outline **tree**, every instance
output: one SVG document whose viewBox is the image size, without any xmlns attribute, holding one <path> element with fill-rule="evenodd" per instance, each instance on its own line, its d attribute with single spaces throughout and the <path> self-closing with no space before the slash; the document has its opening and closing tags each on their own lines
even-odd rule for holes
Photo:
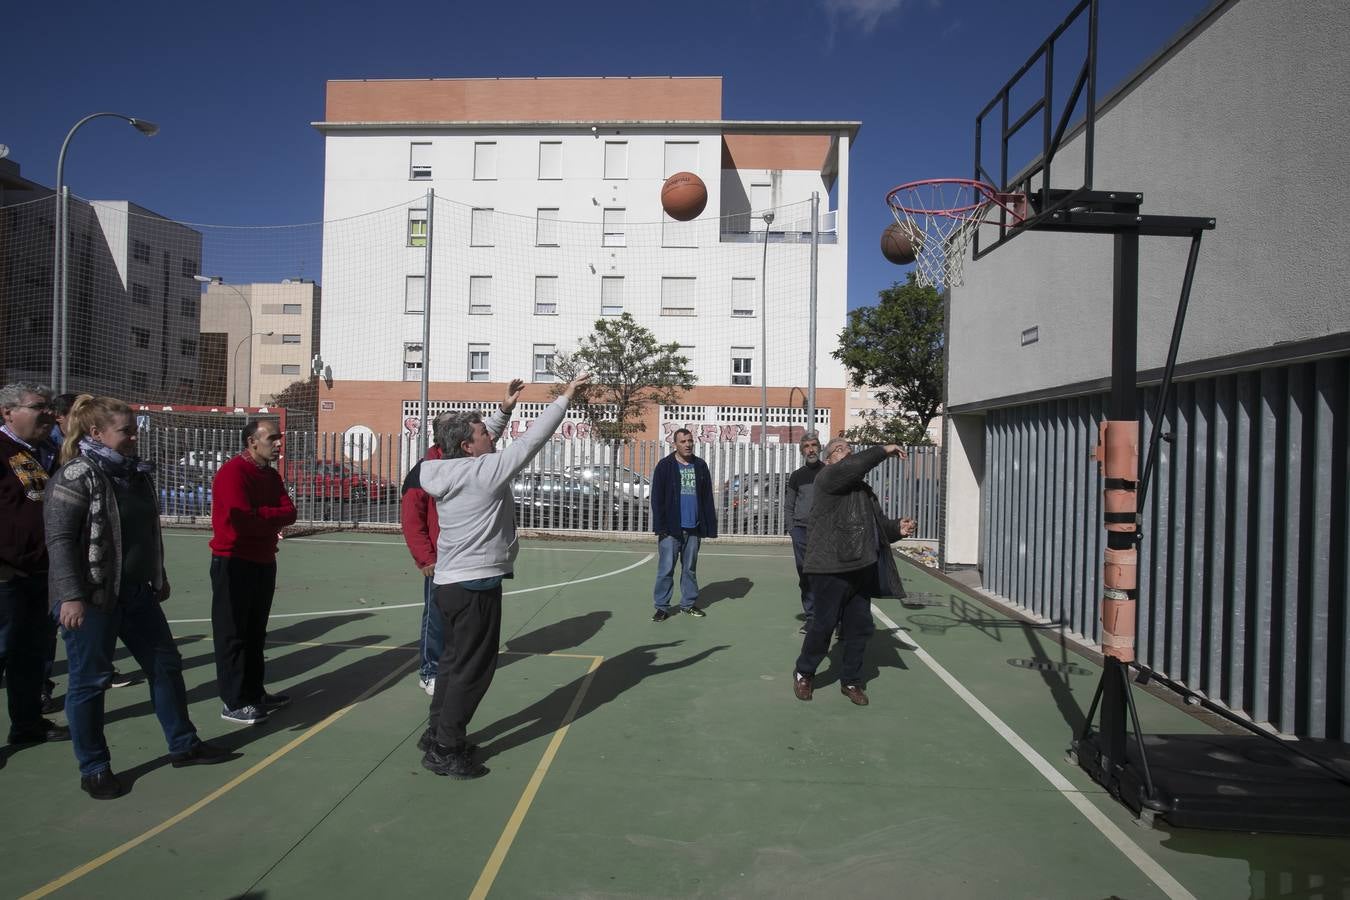
<svg viewBox="0 0 1350 900">
<path fill-rule="evenodd" d="M 312 377 L 307 379 L 296 380 L 274 396 L 272 401 L 273 405 L 300 412 L 317 414 L 318 396 L 318 379 Z"/>
<path fill-rule="evenodd" d="M 840 347 L 832 355 L 845 365 L 851 386 L 871 388 L 880 403 L 896 413 L 873 416 L 863 425 L 850 431 L 850 439 L 907 443 L 926 443 L 926 428 L 941 408 L 943 384 L 944 315 L 943 300 L 935 288 L 918 285 L 912 272 L 905 284 L 896 283 L 879 293 L 879 304 L 852 310 L 840 338 Z"/>
<path fill-rule="evenodd" d="M 613 439 L 626 438 L 642 430 L 645 410 L 651 404 L 669 404 L 677 402 L 684 392 L 692 388 L 696 380 L 678 343 L 659 344 L 651 331 L 637 323 L 630 313 L 598 319 L 591 334 L 582 339 L 575 352 L 556 354 L 553 364 L 553 372 L 565 383 L 583 370 L 593 373 L 593 381 L 576 394 L 572 407 L 582 410 L 600 436 Z M 562 392 L 560 384 L 553 388 L 554 397 Z"/>
</svg>

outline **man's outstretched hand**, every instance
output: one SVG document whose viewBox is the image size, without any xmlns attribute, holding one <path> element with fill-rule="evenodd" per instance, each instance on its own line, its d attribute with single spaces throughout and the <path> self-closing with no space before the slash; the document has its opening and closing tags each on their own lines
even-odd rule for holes
<svg viewBox="0 0 1350 900">
<path fill-rule="evenodd" d="M 562 392 L 562 396 L 566 397 L 570 403 L 578 389 L 584 386 L 590 382 L 592 377 L 589 372 L 581 372 L 574 377 L 566 386 Z"/>
<path fill-rule="evenodd" d="M 525 384 L 524 379 L 516 378 L 511 380 L 508 386 L 506 396 L 501 405 L 501 411 L 509 417 L 519 400 Z"/>
</svg>

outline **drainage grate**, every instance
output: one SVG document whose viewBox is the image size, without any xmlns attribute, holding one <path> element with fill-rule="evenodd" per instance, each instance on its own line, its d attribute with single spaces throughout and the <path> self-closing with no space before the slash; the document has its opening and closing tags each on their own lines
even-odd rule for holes
<svg viewBox="0 0 1350 900">
<path fill-rule="evenodd" d="M 1053 672 L 1071 675 L 1091 675 L 1095 674 L 1092 670 L 1074 663 L 1058 663 L 1048 660 L 1042 660 L 1027 658 L 1013 658 L 1006 661 L 1013 667 L 1029 669 L 1045 672 Z"/>
</svg>

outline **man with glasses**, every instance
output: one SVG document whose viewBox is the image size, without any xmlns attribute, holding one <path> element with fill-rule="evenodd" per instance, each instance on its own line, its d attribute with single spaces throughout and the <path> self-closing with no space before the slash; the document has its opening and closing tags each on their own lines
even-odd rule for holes
<svg viewBox="0 0 1350 900">
<path fill-rule="evenodd" d="M 49 632 L 48 585 L 48 560 L 43 522 L 43 500 L 48 479 L 55 469 L 56 457 L 48 440 L 54 419 L 49 388 L 17 381 L 0 388 L 0 463 L 0 583 L 0 672 L 5 678 L 10 724 L 8 744 L 28 744 L 68 738 L 68 730 L 42 718 L 43 661 Z"/>
<path fill-rule="evenodd" d="M 276 559 L 279 531 L 296 521 L 297 513 L 281 477 L 273 466 L 283 437 L 272 420 L 249 420 L 242 432 L 245 450 L 225 463 L 215 475 L 212 488 L 212 528 L 210 577 L 212 586 L 212 624 L 218 687 L 223 704 L 221 719 L 234 724 L 249 725 L 265 722 L 269 713 L 291 702 L 287 694 L 267 694 L 264 685 L 264 643 L 276 582 Z"/>
</svg>

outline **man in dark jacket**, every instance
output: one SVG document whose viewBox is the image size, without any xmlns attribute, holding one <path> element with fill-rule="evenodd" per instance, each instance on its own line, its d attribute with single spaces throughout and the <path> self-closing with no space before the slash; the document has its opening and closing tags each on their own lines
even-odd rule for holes
<svg viewBox="0 0 1350 900">
<path fill-rule="evenodd" d="M 807 634 L 814 614 L 814 605 L 809 579 L 803 570 L 803 565 L 810 514 L 813 503 L 814 481 L 823 466 L 820 456 L 821 449 L 818 432 L 808 431 L 802 437 L 798 445 L 805 463 L 790 475 L 787 485 L 784 517 L 792 544 L 795 564 L 798 575 L 802 608 L 805 618 L 799 633 Z"/>
<path fill-rule="evenodd" d="M 884 516 L 876 496 L 864 478 L 888 456 L 907 457 L 899 445 L 870 448 L 854 455 L 846 439 L 836 437 L 825 447 L 824 468 L 814 480 L 815 491 L 803 568 L 810 578 L 816 609 L 794 669 L 794 693 L 799 700 L 812 699 L 814 673 L 827 654 L 835 622 L 839 623 L 843 654 L 840 678 L 841 691 L 854 705 L 868 705 L 861 677 L 865 647 L 874 629 L 870 607 L 872 598 L 884 596 L 903 598 L 905 594 L 889 544 L 901 539 L 914 529 L 912 520 L 890 520 Z"/>
<path fill-rule="evenodd" d="M 658 538 L 658 571 L 654 589 L 654 622 L 662 622 L 670 617 L 675 561 L 679 558 L 681 569 L 681 611 L 698 618 L 705 617 L 705 612 L 695 605 L 699 590 L 696 576 L 697 558 L 702 538 L 717 538 L 717 522 L 710 472 L 705 462 L 693 454 L 693 437 L 689 429 L 679 429 L 674 434 L 675 451 L 658 462 L 653 472 L 651 492 L 653 530 Z"/>
<path fill-rule="evenodd" d="M 0 673 L 5 677 L 10 725 L 8 744 L 35 743 L 68 737 L 68 730 L 42 718 L 43 664 L 50 622 L 47 598 L 48 557 L 44 538 L 43 501 L 47 483 L 56 463 L 48 438 L 54 420 L 51 391 L 41 386 L 14 382 L 0 389 L 0 524 Z"/>
</svg>

